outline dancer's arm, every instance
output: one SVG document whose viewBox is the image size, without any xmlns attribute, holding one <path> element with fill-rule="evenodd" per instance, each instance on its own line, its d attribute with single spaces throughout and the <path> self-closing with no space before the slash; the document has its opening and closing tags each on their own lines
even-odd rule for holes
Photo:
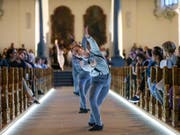
<svg viewBox="0 0 180 135">
<path fill-rule="evenodd" d="M 93 37 L 90 36 L 88 31 L 88 27 L 86 27 L 85 30 L 84 35 L 87 39 L 88 43 L 89 41 L 90 47 L 90 51 L 95 53 L 100 51 L 99 47 L 95 40 L 94 41 Z"/>
<path fill-rule="evenodd" d="M 57 50 L 57 54 L 61 53 L 59 51 L 58 40 L 56 38 L 55 43 L 55 45 Z"/>
</svg>

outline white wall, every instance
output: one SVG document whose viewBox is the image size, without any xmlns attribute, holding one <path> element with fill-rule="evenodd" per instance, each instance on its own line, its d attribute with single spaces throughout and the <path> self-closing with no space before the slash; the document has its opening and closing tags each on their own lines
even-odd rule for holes
<svg viewBox="0 0 180 135">
<path fill-rule="evenodd" d="M 75 31 L 74 29 L 75 38 L 77 41 L 81 41 L 82 40 L 83 32 L 83 16 L 85 13 L 88 7 L 92 6 L 93 5 L 97 5 L 101 7 L 106 15 L 107 19 L 106 27 L 107 41 L 106 46 L 104 47 L 108 47 L 110 44 L 110 33 L 109 35 L 110 28 L 109 30 L 110 24 L 111 6 L 111 0 L 50 0 L 49 3 L 49 11 L 50 15 L 52 15 L 55 9 L 58 7 L 63 5 L 69 7 L 71 9 L 72 13 L 73 14 L 75 18 L 74 23 L 76 24 L 74 25 Z"/>
<path fill-rule="evenodd" d="M 167 40 L 173 40 L 178 46 L 178 16 L 174 17 L 172 21 L 162 18 L 157 18 L 153 15 L 154 5 L 154 0 L 121 0 L 122 18 L 123 47 L 128 53 L 134 41 L 143 46 L 147 45 L 152 47 L 158 45 Z M 39 35 L 38 20 L 38 16 L 35 17 L 35 14 L 38 15 L 38 11 L 35 7 L 35 0 L 4 0 L 3 8 L 4 10 L 4 16 L 0 20 L 0 51 L 4 48 L 9 46 L 11 42 L 14 42 L 16 47 L 20 47 L 23 42 L 27 48 L 35 49 L 35 45 L 38 41 Z M 44 21 L 44 35 L 48 45 L 49 44 L 50 38 L 50 26 L 49 17 L 58 6 L 64 5 L 70 8 L 75 18 L 75 39 L 80 42 L 83 35 L 83 16 L 86 12 L 87 8 L 93 5 L 97 5 L 102 8 L 107 17 L 107 25 L 106 29 L 107 37 L 107 42 L 106 47 L 109 47 L 111 44 L 110 38 L 111 34 L 110 35 L 111 27 L 110 29 L 111 9 L 111 0 L 48 0 L 43 0 L 43 9 L 44 13 L 43 17 Z M 49 1 L 49 8 L 48 5 L 48 1 Z"/>
<path fill-rule="evenodd" d="M 164 18 L 157 18 L 153 15 L 154 5 L 154 0 L 122 0 L 122 6 L 123 26 L 123 47 L 126 51 L 127 52 L 129 51 L 133 43 L 135 42 L 139 44 L 143 47 L 144 46 L 149 46 L 152 48 L 153 46 L 160 45 L 165 41 L 169 40 L 174 41 L 178 46 L 178 18 L 177 14 L 173 19 L 174 20 L 170 21 Z"/>
<path fill-rule="evenodd" d="M 4 15 L 0 20 L 0 50 L 1 50 L 6 47 L 9 47 L 10 43 L 13 42 L 15 43 L 15 47 L 20 47 L 22 43 L 24 43 L 26 48 L 30 48 L 34 49 L 35 39 L 35 25 L 34 21 L 35 11 L 35 5 L 34 0 L 4 0 L 3 5 Z"/>
</svg>

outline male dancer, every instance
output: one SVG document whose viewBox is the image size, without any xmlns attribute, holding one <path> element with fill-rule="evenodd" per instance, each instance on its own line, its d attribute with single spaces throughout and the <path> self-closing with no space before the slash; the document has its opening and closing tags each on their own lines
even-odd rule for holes
<svg viewBox="0 0 180 135">
<path fill-rule="evenodd" d="M 82 58 L 83 60 L 80 61 L 80 64 L 83 70 L 90 72 L 90 76 L 92 77 L 92 83 L 91 83 L 89 99 L 90 100 L 91 112 L 89 120 L 89 126 L 91 126 L 93 127 L 88 130 L 91 131 L 99 131 L 103 129 L 103 125 L 100 114 L 100 109 L 99 111 L 100 106 L 103 102 L 108 93 L 110 86 L 111 81 L 111 77 L 108 65 L 105 59 L 102 55 L 100 50 L 95 40 L 90 36 L 88 32 L 88 28 L 86 28 L 85 31 L 85 36 L 90 45 L 90 52 L 85 51 L 79 46 L 75 46 L 72 48 L 72 52 L 73 50 L 75 56 Z"/>
</svg>

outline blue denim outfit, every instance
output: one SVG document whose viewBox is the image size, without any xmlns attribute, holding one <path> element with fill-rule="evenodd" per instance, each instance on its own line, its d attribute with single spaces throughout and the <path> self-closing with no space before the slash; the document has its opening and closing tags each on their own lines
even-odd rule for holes
<svg viewBox="0 0 180 135">
<path fill-rule="evenodd" d="M 85 71 L 82 70 L 79 74 L 79 88 L 80 102 L 80 108 L 85 109 L 87 109 L 86 102 L 86 95 L 90 87 L 91 81 L 91 75 L 90 77 L 89 72 Z"/>
<path fill-rule="evenodd" d="M 152 93 L 152 96 L 156 98 L 156 100 L 158 100 L 162 105 L 163 103 L 163 98 L 161 93 L 160 90 L 159 91 L 156 87 L 156 83 L 151 83 L 150 72 L 150 68 L 153 66 L 158 66 L 156 62 L 151 60 L 148 65 L 147 71 L 146 71 L 148 79 L 147 77 L 147 79 L 148 87 L 150 91 L 151 95 Z"/>
<path fill-rule="evenodd" d="M 152 95 L 152 96 L 156 98 L 156 100 L 158 100 L 162 105 L 163 103 L 163 97 L 161 93 L 159 92 L 161 91 L 156 88 L 156 83 L 151 83 L 151 78 L 148 78 L 147 81 L 150 92 Z"/>
<path fill-rule="evenodd" d="M 78 64 L 80 60 L 76 57 L 74 56 L 72 56 L 72 72 L 73 80 L 74 88 L 74 92 L 79 93 L 79 72 L 82 70 L 79 64 Z"/>
<path fill-rule="evenodd" d="M 74 56 L 73 57 L 72 61 L 73 69 L 74 69 L 73 71 L 74 89 L 75 87 L 74 91 L 77 92 L 79 92 L 80 98 L 80 108 L 83 109 L 87 109 L 86 102 L 86 95 L 89 89 L 91 82 L 91 75 L 90 77 L 89 72 L 83 70 L 80 65 L 80 61 L 84 60 L 82 58 L 78 58 Z M 87 41 L 85 37 L 82 40 L 82 45 L 85 50 L 87 47 Z M 84 61 L 86 61 L 85 59 Z"/>
<path fill-rule="evenodd" d="M 95 62 L 96 60 L 96 66 L 94 67 L 90 65 L 92 64 L 84 63 L 84 65 L 82 67 L 84 70 L 90 72 L 90 76 L 92 77 L 92 81 L 89 96 L 90 104 L 91 108 L 91 112 L 89 120 L 90 123 L 94 123 L 97 125 L 102 126 L 102 122 L 100 114 L 100 109 L 99 109 L 104 100 L 107 95 L 110 88 L 111 78 L 111 76 L 109 72 L 109 68 L 105 58 L 103 58 L 98 46 L 95 40 L 91 37 L 89 38 L 87 38 L 91 48 L 91 55 L 89 59 L 90 62 L 94 57 Z"/>
<path fill-rule="evenodd" d="M 79 73 L 79 80 L 78 84 L 79 82 L 79 86 L 80 102 L 80 108 L 83 109 L 87 109 L 86 102 L 86 95 L 89 89 L 91 82 L 91 75 L 90 77 L 89 72 L 85 71 L 81 68 L 81 71 Z M 86 51 L 87 47 L 87 41 L 85 37 L 83 37 L 82 42 L 82 46 Z M 84 61 L 87 61 L 83 59 L 81 59 Z M 78 61 L 79 66 L 81 67 L 79 63 Z"/>
</svg>

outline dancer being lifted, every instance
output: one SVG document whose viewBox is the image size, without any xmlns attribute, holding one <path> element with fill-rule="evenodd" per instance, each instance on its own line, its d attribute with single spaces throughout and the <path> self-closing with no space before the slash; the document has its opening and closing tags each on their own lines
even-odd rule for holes
<svg viewBox="0 0 180 135">
<path fill-rule="evenodd" d="M 59 47 L 57 38 L 55 41 L 55 45 L 57 50 L 57 57 L 60 68 L 63 72 L 64 68 L 64 63 L 65 61 L 64 57 L 63 53 L 64 55 L 63 46 L 61 46 Z"/>
</svg>

